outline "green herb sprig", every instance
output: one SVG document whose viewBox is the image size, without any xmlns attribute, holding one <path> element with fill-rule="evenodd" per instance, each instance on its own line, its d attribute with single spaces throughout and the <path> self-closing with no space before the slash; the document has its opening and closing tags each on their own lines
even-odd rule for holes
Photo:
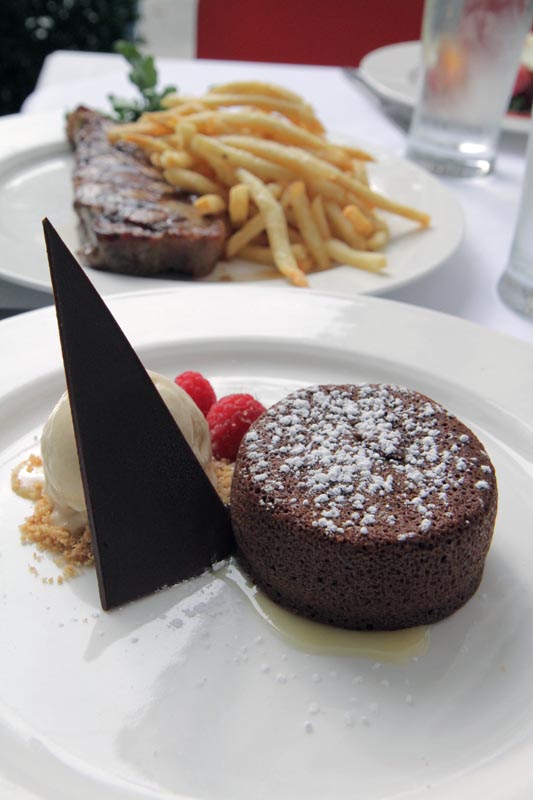
<svg viewBox="0 0 533 800">
<path fill-rule="evenodd" d="M 114 44 L 114 49 L 126 59 L 132 68 L 128 75 L 129 79 L 138 90 L 141 96 L 139 99 L 125 99 L 112 95 L 108 96 L 116 119 L 123 122 L 135 121 L 143 113 L 149 111 L 158 111 L 162 109 L 161 101 L 167 95 L 176 91 L 176 87 L 168 86 L 161 90 L 157 89 L 158 76 L 153 56 L 143 56 L 133 42 L 119 41 Z"/>
</svg>

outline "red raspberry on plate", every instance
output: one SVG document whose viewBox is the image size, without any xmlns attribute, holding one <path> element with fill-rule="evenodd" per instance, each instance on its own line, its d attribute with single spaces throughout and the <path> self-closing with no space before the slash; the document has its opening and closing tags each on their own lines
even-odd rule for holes
<svg viewBox="0 0 533 800">
<path fill-rule="evenodd" d="M 181 387 L 194 401 L 205 417 L 216 400 L 216 395 L 210 383 L 201 373 L 193 371 L 186 371 L 175 377 L 175 383 Z"/>
<path fill-rule="evenodd" d="M 249 394 L 232 394 L 224 397 L 214 403 L 207 415 L 207 420 L 210 431 L 214 458 L 219 459 L 226 459 L 230 461 L 235 461 L 241 440 L 253 422 L 266 410 L 264 406 Z"/>
</svg>

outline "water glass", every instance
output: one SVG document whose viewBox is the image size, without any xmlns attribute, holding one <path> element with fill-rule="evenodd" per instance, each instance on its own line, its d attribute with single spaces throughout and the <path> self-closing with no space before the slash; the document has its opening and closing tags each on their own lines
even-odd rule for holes
<svg viewBox="0 0 533 800">
<path fill-rule="evenodd" d="M 525 40 L 533 19 L 533 0 L 426 0 L 422 28 L 422 78 L 419 97 L 413 116 L 409 133 L 407 155 L 435 173 L 468 177 L 488 174 L 493 170 L 501 125 L 510 100 Z"/>
<path fill-rule="evenodd" d="M 533 117 L 532 115 L 527 153 L 527 165 L 523 183 L 520 207 L 512 246 L 508 263 L 498 285 L 499 294 L 508 305 L 517 311 L 533 319 Z"/>
</svg>

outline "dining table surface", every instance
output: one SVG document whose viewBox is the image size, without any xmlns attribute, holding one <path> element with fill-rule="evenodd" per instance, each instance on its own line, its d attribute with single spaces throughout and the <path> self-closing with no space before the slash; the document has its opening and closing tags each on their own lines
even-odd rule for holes
<svg viewBox="0 0 533 800">
<path fill-rule="evenodd" d="M 390 299 L 459 317 L 528 342 L 533 342 L 533 320 L 523 317 L 506 306 L 498 295 L 497 284 L 508 258 L 518 211 L 525 165 L 527 134 L 502 131 L 495 171 L 489 176 L 474 178 L 439 177 L 464 211 L 465 231 L 461 244 L 438 267 L 410 283 L 381 293 Z M 202 93 L 212 84 L 236 80 L 258 79 L 278 83 L 300 93 L 311 103 L 327 130 L 363 143 L 378 151 L 404 158 L 409 120 L 405 110 L 383 101 L 352 73 L 338 67 L 256 63 L 167 58 L 156 61 L 161 85 L 172 83 L 185 93 Z M 57 51 L 46 58 L 34 90 L 24 103 L 20 113 L 29 116 L 44 112 L 66 112 L 79 103 L 103 109 L 109 108 L 108 94 L 131 96 L 134 90 L 128 80 L 128 65 L 119 55 L 66 51 Z M 4 316 L 52 304 L 52 294 L 0 279 L 0 313 Z"/>
</svg>

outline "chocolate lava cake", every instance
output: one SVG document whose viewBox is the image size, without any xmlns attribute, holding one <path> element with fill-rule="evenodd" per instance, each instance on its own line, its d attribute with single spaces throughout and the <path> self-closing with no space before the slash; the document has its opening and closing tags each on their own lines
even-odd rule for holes
<svg viewBox="0 0 533 800">
<path fill-rule="evenodd" d="M 253 425 L 242 442 L 235 467 L 231 496 L 232 521 L 240 555 L 254 580 L 272 599 L 289 609 L 315 620 L 347 628 L 390 630 L 436 622 L 460 608 L 478 589 L 493 532 L 497 505 L 497 488 L 493 467 L 481 443 L 465 425 L 428 397 L 395 385 L 315 386 L 297 391 L 267 410 Z"/>
</svg>

